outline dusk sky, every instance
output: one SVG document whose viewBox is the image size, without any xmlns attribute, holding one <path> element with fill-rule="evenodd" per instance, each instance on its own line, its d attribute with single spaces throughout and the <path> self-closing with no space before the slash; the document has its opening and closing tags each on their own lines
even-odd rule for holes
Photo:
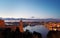
<svg viewBox="0 0 60 38">
<path fill-rule="evenodd" d="M 31 18 L 32 16 L 36 18 L 60 18 L 60 1 L 58 0 L 0 0 L 0 17 L 4 17 L 5 18 L 9 17 L 20 18 Z"/>
</svg>

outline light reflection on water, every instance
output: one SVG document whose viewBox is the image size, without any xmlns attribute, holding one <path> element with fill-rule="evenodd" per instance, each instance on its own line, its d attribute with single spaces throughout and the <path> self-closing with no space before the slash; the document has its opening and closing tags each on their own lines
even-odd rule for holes
<svg viewBox="0 0 60 38">
<path fill-rule="evenodd" d="M 24 28 L 24 30 L 25 32 L 27 28 L 30 32 L 34 32 L 35 31 L 41 33 L 43 38 L 46 38 L 46 36 L 49 30 L 42 25 L 38 25 L 34 26 L 28 26 Z"/>
</svg>

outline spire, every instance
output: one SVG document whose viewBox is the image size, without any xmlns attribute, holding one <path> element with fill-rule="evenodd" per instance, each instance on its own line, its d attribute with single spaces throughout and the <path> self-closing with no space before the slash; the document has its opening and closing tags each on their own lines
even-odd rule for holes
<svg viewBox="0 0 60 38">
<path fill-rule="evenodd" d="M 24 32 L 23 27 L 23 23 L 21 19 L 19 23 L 19 28 L 20 32 Z"/>
</svg>

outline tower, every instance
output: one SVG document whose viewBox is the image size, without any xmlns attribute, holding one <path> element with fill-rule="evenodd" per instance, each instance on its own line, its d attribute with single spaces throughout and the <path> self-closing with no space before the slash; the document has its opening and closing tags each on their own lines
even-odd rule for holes
<svg viewBox="0 0 60 38">
<path fill-rule="evenodd" d="M 4 20 L 0 20 L 0 28 L 5 28 L 5 24 Z"/>
<path fill-rule="evenodd" d="M 19 28 L 20 32 L 24 32 L 23 27 L 23 23 L 21 19 L 19 23 Z"/>
</svg>

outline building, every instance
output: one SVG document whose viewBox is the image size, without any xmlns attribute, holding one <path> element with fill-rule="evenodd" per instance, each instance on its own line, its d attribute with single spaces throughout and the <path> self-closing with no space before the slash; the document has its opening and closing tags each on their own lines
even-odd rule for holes
<svg viewBox="0 0 60 38">
<path fill-rule="evenodd" d="M 7 28 L 11 28 L 12 31 L 15 31 L 16 29 L 16 27 L 18 27 L 20 31 L 20 32 L 24 32 L 23 27 L 23 23 L 21 19 L 21 21 L 17 23 L 18 22 L 9 22 L 5 23 L 4 20 L 0 20 L 0 28 L 4 29 Z"/>
</svg>

